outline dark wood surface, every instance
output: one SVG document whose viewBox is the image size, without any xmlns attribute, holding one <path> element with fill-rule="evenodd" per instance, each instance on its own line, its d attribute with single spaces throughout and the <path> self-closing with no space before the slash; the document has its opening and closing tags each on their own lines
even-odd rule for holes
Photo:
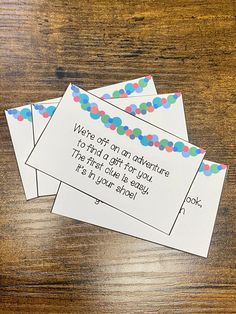
<svg viewBox="0 0 236 314">
<path fill-rule="evenodd" d="M 236 109 L 235 74 L 236 66 L 235 27 L 236 3 L 232 0 L 115 1 L 102 0 L 86 1 L 0 0 L 0 211 L 0 313 L 202 313 L 236 313 L 235 296 L 235 227 L 236 213 L 235 209 L 236 137 Z M 70 81 L 89 89 L 134 78 L 152 73 L 159 93 L 183 91 L 188 128 L 191 141 L 208 149 L 207 158 L 230 166 L 217 218 L 208 259 L 198 257 L 83 223 L 50 214 L 53 197 L 41 198 L 26 203 L 3 110 L 29 102 L 61 96 Z"/>
</svg>

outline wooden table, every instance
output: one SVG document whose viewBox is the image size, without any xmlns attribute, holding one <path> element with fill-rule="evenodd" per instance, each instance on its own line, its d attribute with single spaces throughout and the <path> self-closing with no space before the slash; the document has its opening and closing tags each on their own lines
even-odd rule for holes
<svg viewBox="0 0 236 314">
<path fill-rule="evenodd" d="M 235 296 L 235 183 L 236 164 L 235 153 L 236 144 L 235 73 L 236 68 L 235 25 L 236 4 L 234 0 L 116 1 L 101 0 L 87 1 L 1 0 L 0 5 L 0 120 L 0 263 L 0 313 L 201 313 L 236 313 Z M 189 134 L 192 142 L 208 149 L 207 159 L 229 164 L 230 168 L 220 205 L 208 258 L 202 258 L 83 223 L 50 214 L 53 197 L 41 198 L 26 203 L 3 110 L 30 102 L 61 96 L 70 81 L 89 89 L 138 77 L 152 73 L 159 93 L 178 91 L 183 92 Z"/>
</svg>

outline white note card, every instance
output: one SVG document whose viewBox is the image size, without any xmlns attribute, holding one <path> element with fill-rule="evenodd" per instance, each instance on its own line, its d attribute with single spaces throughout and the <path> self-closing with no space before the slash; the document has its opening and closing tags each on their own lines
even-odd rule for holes
<svg viewBox="0 0 236 314">
<path fill-rule="evenodd" d="M 71 84 L 63 97 L 48 125 L 28 159 L 27 164 L 68 184 L 87 194 L 97 198 L 119 210 L 124 212 L 164 232 L 169 234 L 205 154 L 204 150 L 183 140 L 176 136 L 128 114 L 122 110 Z M 157 203 L 157 208 L 152 206 Z"/>
</svg>

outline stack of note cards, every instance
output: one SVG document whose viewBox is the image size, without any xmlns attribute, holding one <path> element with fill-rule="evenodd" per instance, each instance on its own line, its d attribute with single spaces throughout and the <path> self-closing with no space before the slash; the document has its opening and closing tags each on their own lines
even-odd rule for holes
<svg viewBox="0 0 236 314">
<path fill-rule="evenodd" d="M 189 142 L 186 125 L 182 95 L 178 92 L 158 95 L 151 75 L 137 79 L 87 91 L 79 86 L 69 84 L 62 98 L 57 98 L 6 110 L 6 116 L 25 193 L 27 200 L 41 196 L 57 195 L 51 212 L 103 227 L 146 240 L 201 256 L 207 257 L 218 207 L 228 166 L 205 159 L 206 150 Z"/>
</svg>

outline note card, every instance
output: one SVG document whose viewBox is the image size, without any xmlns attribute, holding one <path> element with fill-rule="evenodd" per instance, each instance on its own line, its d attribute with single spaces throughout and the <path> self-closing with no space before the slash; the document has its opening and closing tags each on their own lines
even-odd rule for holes
<svg viewBox="0 0 236 314">
<path fill-rule="evenodd" d="M 5 113 L 15 154 L 21 178 L 25 194 L 27 200 L 34 198 L 38 196 L 37 189 L 37 178 L 35 169 L 30 167 L 25 164 L 25 161 L 34 146 L 34 138 L 32 126 L 32 114 L 30 105 L 23 106 L 6 110 Z"/>
<path fill-rule="evenodd" d="M 187 196 L 170 235 L 167 235 L 129 216 L 122 213 L 99 201 L 92 198 L 65 184 L 61 183 L 56 199 L 53 206 L 52 212 L 61 215 L 72 218 L 119 232 L 139 238 L 198 255 L 203 257 L 207 257 L 212 235 L 217 212 L 227 169 L 225 165 L 215 163 L 210 161 L 204 160 L 201 167 Z"/>
<path fill-rule="evenodd" d="M 105 203 L 138 219 L 166 233 L 170 232 L 189 189 L 205 154 L 204 150 L 183 140 L 176 136 L 128 114 L 115 106 L 108 103 L 74 85 L 69 86 L 48 125 L 28 159 L 27 164 L 89 195 L 101 200 Z"/>
<path fill-rule="evenodd" d="M 105 100 L 112 99 L 121 98 L 134 97 L 142 95 L 149 95 L 156 94 L 156 90 L 155 85 L 153 79 L 151 75 L 146 75 L 148 76 L 138 78 L 136 79 L 125 82 L 118 83 L 103 87 L 90 90 L 90 94 L 91 93 L 98 97 L 102 99 L 107 99 Z"/>
<path fill-rule="evenodd" d="M 27 200 L 39 196 L 43 196 L 55 194 L 58 188 L 59 182 L 51 177 L 29 167 L 25 164 L 25 160 L 37 141 L 42 132 L 56 108 L 61 98 L 57 98 L 35 103 L 34 105 L 27 105 L 10 109 L 5 112 L 14 148 L 25 193 Z M 156 94 L 156 90 L 152 76 L 148 75 L 143 77 L 107 86 L 101 88 L 93 89 L 93 93 L 103 98 L 116 99 L 119 97 L 126 98 L 144 95 Z"/>
<path fill-rule="evenodd" d="M 32 119 L 34 135 L 34 140 L 35 138 L 34 145 L 35 145 L 44 129 L 46 126 L 50 118 L 53 114 L 60 100 L 60 98 L 56 98 L 58 99 L 53 99 L 42 102 L 37 102 L 39 103 L 32 104 Z M 45 196 L 54 195 L 58 189 L 59 183 L 58 181 L 51 177 L 37 170 L 38 197 L 39 196 Z"/>
<path fill-rule="evenodd" d="M 188 140 L 183 104 L 183 101 L 181 93 L 168 93 L 170 94 L 152 95 L 145 95 L 134 97 L 130 96 L 125 98 L 114 98 L 108 99 L 109 103 L 113 104 L 131 114 L 155 125 L 157 121 L 159 127 L 165 129 L 165 124 L 167 121 L 169 127 L 168 131 L 172 133 L 181 134 L 182 139 Z M 33 127 L 35 136 L 36 143 L 42 132 L 46 126 L 49 120 L 55 111 L 60 99 L 60 98 L 53 100 L 49 100 L 43 104 L 38 103 L 32 105 Z M 38 184 L 38 192 L 39 196 L 42 196 L 56 194 L 58 187 L 59 181 L 37 170 Z M 108 85 L 107 89 L 109 89 Z"/>
<path fill-rule="evenodd" d="M 116 210 L 100 201 L 90 197 L 63 183 L 60 185 L 56 199 L 53 206 L 52 212 L 61 215 L 103 227 L 146 240 L 181 250 L 204 257 L 207 257 L 218 207 L 227 170 L 226 165 L 204 160 L 189 192 L 187 196 L 170 235 L 166 235 L 121 212 Z M 179 96 L 177 101 L 169 106 L 165 100 L 167 99 L 171 100 L 174 94 L 166 94 L 153 97 L 144 97 L 148 103 L 156 103 L 158 98 L 162 99 L 162 102 L 166 104 L 166 108 L 162 106 L 157 110 L 140 113 L 143 119 L 154 124 L 156 122 L 160 126 L 165 128 L 187 140 L 186 125 L 182 100 Z M 127 109 L 131 108 L 133 114 L 145 101 L 141 98 L 135 100 L 127 99 L 128 104 Z M 116 105 L 121 107 L 124 101 L 116 99 Z"/>
</svg>

